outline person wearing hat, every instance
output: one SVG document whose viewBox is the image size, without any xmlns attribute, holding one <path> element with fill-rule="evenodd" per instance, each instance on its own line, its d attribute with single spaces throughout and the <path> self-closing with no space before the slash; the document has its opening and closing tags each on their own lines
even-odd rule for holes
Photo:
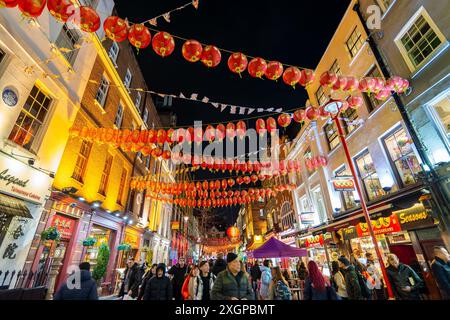
<svg viewBox="0 0 450 320">
<path fill-rule="evenodd" d="M 241 269 L 240 261 L 235 253 L 228 253 L 226 259 L 227 265 L 225 270 L 219 273 L 211 291 L 211 300 L 254 300 L 254 294 L 248 276 Z"/>
<path fill-rule="evenodd" d="M 354 267 L 350 262 L 345 256 L 338 257 L 339 266 L 344 274 L 345 282 L 345 286 L 349 300 L 364 300 L 361 292 L 361 288 L 359 284 L 359 280 Z"/>
</svg>

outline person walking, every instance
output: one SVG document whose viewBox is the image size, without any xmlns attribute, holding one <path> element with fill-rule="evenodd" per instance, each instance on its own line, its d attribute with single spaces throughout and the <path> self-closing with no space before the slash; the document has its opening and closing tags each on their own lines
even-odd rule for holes
<svg viewBox="0 0 450 320">
<path fill-rule="evenodd" d="M 436 281 L 441 292 L 442 298 L 446 300 L 450 300 L 450 256 L 448 252 L 445 248 L 441 246 L 436 246 L 438 247 L 434 247 L 434 252 L 435 258 L 432 263 L 431 268 Z"/>
<path fill-rule="evenodd" d="M 367 281 L 367 285 L 369 289 L 373 291 L 373 299 L 376 300 L 385 300 L 386 298 L 384 291 L 384 285 L 381 274 L 379 272 L 375 264 L 375 260 L 373 254 L 369 252 L 366 253 L 367 265 L 367 272 L 370 277 Z"/>
<path fill-rule="evenodd" d="M 164 263 L 160 263 L 156 268 L 156 275 L 149 279 L 144 291 L 143 300 L 173 300 L 173 288 L 170 280 L 165 274 L 166 267 Z"/>
<path fill-rule="evenodd" d="M 98 300 L 97 285 L 95 281 L 92 278 L 90 271 L 90 265 L 88 262 L 84 262 L 79 265 L 79 281 L 80 279 L 79 287 L 77 287 L 77 283 L 74 283 L 74 288 L 69 290 L 67 282 L 61 286 L 57 292 L 53 295 L 53 300 Z M 75 277 L 75 282 L 77 279 L 77 277 Z"/>
<path fill-rule="evenodd" d="M 249 278 L 241 269 L 239 258 L 235 253 L 228 253 L 226 260 L 227 266 L 225 270 L 219 273 L 211 291 L 211 300 L 250 300 L 254 299 L 254 295 Z"/>
<path fill-rule="evenodd" d="M 138 300 L 142 300 L 145 290 L 145 288 L 151 278 L 156 275 L 156 272 L 157 264 L 154 264 L 150 267 L 152 268 L 147 269 L 143 277 L 139 291 L 139 293 L 137 299 Z"/>
<path fill-rule="evenodd" d="M 270 260 L 264 260 L 263 264 L 264 265 L 260 267 L 261 271 L 261 281 L 260 294 L 261 300 L 268 300 L 269 298 L 269 287 L 271 283 L 272 279 L 271 270 L 272 265 L 272 261 Z"/>
<path fill-rule="evenodd" d="M 299 263 L 297 265 L 297 271 L 299 280 L 304 281 L 306 278 L 308 274 L 308 272 L 305 263 L 303 261 L 299 261 Z"/>
<path fill-rule="evenodd" d="M 387 260 L 389 265 L 386 269 L 389 280 L 394 294 L 396 299 L 401 300 L 420 300 L 420 288 L 423 284 L 423 282 L 413 269 L 407 265 L 400 262 L 398 258 L 395 254 L 389 254 Z"/>
<path fill-rule="evenodd" d="M 184 300 L 194 300 L 196 291 L 195 291 L 194 287 L 199 279 L 200 271 L 199 267 L 197 265 L 193 265 L 190 271 L 188 276 L 187 276 L 183 285 L 182 291 L 182 295 Z"/>
<path fill-rule="evenodd" d="M 198 300 L 207 301 L 211 300 L 211 291 L 213 287 L 216 277 L 210 270 L 209 265 L 207 261 L 202 261 L 199 266 L 200 270 L 200 273 L 196 280 L 193 284 L 193 294 L 194 300 Z"/>
<path fill-rule="evenodd" d="M 250 271 L 251 278 L 252 284 L 252 288 L 255 294 L 255 300 L 257 300 L 258 292 L 258 281 L 260 281 L 262 272 L 261 272 L 259 260 L 256 260 Z"/>
<path fill-rule="evenodd" d="M 175 300 L 183 300 L 182 293 L 182 289 L 185 279 L 188 274 L 188 267 L 185 262 L 185 258 L 181 257 L 176 265 L 172 266 L 172 267 L 168 272 L 168 274 L 172 276 L 173 295 L 174 295 Z"/>
<path fill-rule="evenodd" d="M 139 265 L 135 261 L 133 258 L 129 258 L 127 262 L 127 267 L 125 271 L 125 274 L 123 286 L 123 292 L 122 296 L 127 295 L 133 299 L 137 298 L 139 291 L 139 287 L 141 283 L 142 278 L 142 274 L 141 274 Z"/>
<path fill-rule="evenodd" d="M 218 253 L 217 258 L 212 269 L 213 274 L 216 276 L 222 271 L 223 271 L 227 268 L 227 264 L 225 260 L 224 259 L 224 254 L 222 253 Z"/>
<path fill-rule="evenodd" d="M 342 256 L 338 258 L 339 266 L 343 273 L 345 280 L 345 284 L 348 297 L 349 300 L 362 300 L 364 299 L 361 292 L 361 288 L 359 282 L 358 277 L 356 273 L 355 268 L 346 257 Z"/>
<path fill-rule="evenodd" d="M 346 288 L 345 278 L 341 270 L 340 269 L 338 261 L 332 261 L 332 281 L 334 285 L 338 298 L 338 300 L 347 300 L 348 296 Z"/>
<path fill-rule="evenodd" d="M 271 269 L 271 273 L 272 279 L 269 291 L 269 300 L 292 300 L 292 295 L 290 291 L 288 282 L 284 277 L 281 271 L 280 267 L 276 266 Z"/>
<path fill-rule="evenodd" d="M 308 275 L 305 280 L 304 296 L 304 300 L 336 300 L 336 295 L 334 290 L 331 286 L 329 279 L 323 276 L 318 267 L 317 263 L 312 260 L 308 262 Z"/>
</svg>

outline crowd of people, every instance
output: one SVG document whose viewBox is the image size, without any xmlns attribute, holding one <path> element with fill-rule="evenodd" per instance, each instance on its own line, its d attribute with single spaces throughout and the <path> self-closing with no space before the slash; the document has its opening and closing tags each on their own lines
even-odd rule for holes
<svg viewBox="0 0 450 320">
<path fill-rule="evenodd" d="M 165 263 L 149 265 L 145 263 L 141 265 L 131 258 L 127 262 L 118 297 L 125 300 L 293 300 L 292 287 L 289 282 L 293 278 L 289 270 L 283 270 L 278 266 L 273 266 L 272 260 L 257 261 L 246 266 L 235 253 L 223 254 L 219 253 L 216 260 L 202 261 L 198 264 L 187 265 L 185 258 L 179 258 L 178 263 L 167 270 Z M 302 290 L 302 300 L 383 300 L 387 299 L 383 278 L 378 269 L 376 261 L 371 253 L 366 253 L 364 260 L 359 252 L 355 250 L 350 258 L 338 256 L 332 261 L 330 278 L 324 275 L 315 261 L 309 260 L 307 264 L 300 260 L 295 271 L 297 279 L 302 285 L 296 290 Z M 410 266 L 401 263 L 395 254 L 388 254 L 387 259 L 387 274 L 396 300 L 420 300 L 426 289 L 420 270 L 416 271 Z M 55 293 L 54 300 L 98 300 L 97 285 L 91 276 L 89 263 L 85 262 L 80 265 L 81 288 L 70 288 L 66 283 Z M 435 247 L 435 258 L 431 268 L 444 299 L 450 299 L 450 256 L 444 247 Z"/>
</svg>

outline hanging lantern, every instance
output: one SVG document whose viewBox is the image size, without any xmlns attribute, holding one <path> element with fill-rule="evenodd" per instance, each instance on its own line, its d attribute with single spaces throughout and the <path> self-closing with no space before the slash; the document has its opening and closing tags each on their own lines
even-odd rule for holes
<svg viewBox="0 0 450 320">
<path fill-rule="evenodd" d="M 243 139 L 246 133 L 246 126 L 245 122 L 241 121 L 239 121 L 236 125 L 236 130 L 237 136 L 241 139 Z"/>
<path fill-rule="evenodd" d="M 310 85 L 314 80 L 315 78 L 314 71 L 309 69 L 304 69 L 303 71 L 302 69 L 302 74 L 301 78 L 299 82 L 302 86 L 306 87 Z"/>
<path fill-rule="evenodd" d="M 375 95 L 375 98 L 380 101 L 385 101 L 391 96 L 391 92 L 389 90 L 385 89 L 384 89 L 379 92 L 379 93 Z"/>
<path fill-rule="evenodd" d="M 4 8 L 4 7 L 8 8 L 12 8 L 17 6 L 17 2 L 19 1 L 15 0 L 0 0 L 0 8 Z"/>
<path fill-rule="evenodd" d="M 204 49 L 202 53 L 201 60 L 204 65 L 210 68 L 215 67 L 221 62 L 221 53 L 220 51 L 217 47 L 209 45 L 204 48 Z"/>
<path fill-rule="evenodd" d="M 306 117 L 306 115 L 305 110 L 301 109 L 299 109 L 294 112 L 293 117 L 294 121 L 298 123 L 303 123 L 305 121 Z"/>
<path fill-rule="evenodd" d="M 244 71 L 245 71 L 248 65 L 248 61 L 246 56 L 244 54 L 240 53 L 234 53 L 232 54 L 231 54 L 228 60 L 228 66 L 231 71 L 240 75 Z"/>
<path fill-rule="evenodd" d="M 280 115 L 279 115 L 278 119 L 278 123 L 281 127 L 285 128 L 289 126 L 291 123 L 291 116 L 288 114 L 284 113 Z"/>
<path fill-rule="evenodd" d="M 253 175 L 251 177 L 250 176 L 251 182 L 256 183 L 258 180 L 258 176 L 257 175 Z"/>
<path fill-rule="evenodd" d="M 350 96 L 347 100 L 347 102 L 350 108 L 355 109 L 356 109 L 362 106 L 364 102 L 362 97 L 358 96 Z"/>
<path fill-rule="evenodd" d="M 71 16 L 76 24 L 79 25 L 80 29 L 86 32 L 91 32 L 91 33 L 95 32 L 99 29 L 101 25 L 101 21 L 100 17 L 96 11 L 90 7 L 86 6 L 80 6 L 75 14 Z M 79 14 L 78 12 L 79 9 Z"/>
<path fill-rule="evenodd" d="M 164 152 L 163 150 L 162 157 L 162 158 L 166 160 L 171 159 L 171 152 L 169 150 L 165 150 Z"/>
<path fill-rule="evenodd" d="M 172 54 L 175 48 L 175 42 L 173 38 L 169 33 L 160 31 L 162 32 L 160 32 L 156 33 L 152 40 L 152 47 L 155 52 L 162 57 L 164 57 L 168 56 Z"/>
<path fill-rule="evenodd" d="M 149 130 L 148 135 L 148 139 L 149 143 L 155 144 L 157 140 L 157 133 L 154 129 L 150 129 L 152 130 Z"/>
<path fill-rule="evenodd" d="M 231 140 L 233 140 L 235 138 L 236 134 L 236 128 L 234 124 L 234 123 L 231 122 L 227 124 L 226 129 L 226 136 Z"/>
<path fill-rule="evenodd" d="M 228 179 L 227 183 L 230 188 L 234 186 L 235 185 L 235 181 L 234 180 L 230 178 L 231 179 Z"/>
<path fill-rule="evenodd" d="M 385 89 L 385 81 L 381 78 L 374 78 L 375 80 L 375 85 L 373 91 L 377 94 L 381 91 Z"/>
<path fill-rule="evenodd" d="M 330 88 L 334 86 L 338 80 L 338 78 L 336 74 L 329 72 L 331 71 L 327 71 L 323 73 L 320 79 L 320 84 L 324 87 L 330 87 Z"/>
<path fill-rule="evenodd" d="M 115 16 L 109 16 L 104 22 L 103 26 L 105 33 L 106 36 L 110 39 L 117 42 L 121 42 L 127 39 L 128 35 L 128 29 L 127 22 L 119 17 Z"/>
<path fill-rule="evenodd" d="M 154 158 L 158 158 L 162 156 L 163 152 L 160 148 L 156 148 L 152 150 L 152 155 Z"/>
<path fill-rule="evenodd" d="M 50 14 L 57 20 L 62 23 L 66 23 L 73 13 L 74 13 L 75 9 L 71 1 L 69 0 L 48 0 L 47 3 L 47 7 L 49 11 Z M 0 7 L 2 7 L 2 4 L 0 0 Z M 17 1 L 14 1 L 16 4 L 17 6 Z"/>
<path fill-rule="evenodd" d="M 265 120 L 260 118 L 261 119 L 257 119 L 256 124 L 256 132 L 262 137 L 267 132 Z"/>
<path fill-rule="evenodd" d="M 208 125 L 205 131 L 205 138 L 211 143 L 215 138 L 215 130 L 213 126 L 212 125 Z"/>
<path fill-rule="evenodd" d="M 226 134 L 226 129 L 224 125 L 222 124 L 218 124 L 216 127 L 216 138 L 219 142 L 221 141 L 225 138 Z"/>
<path fill-rule="evenodd" d="M 347 77 L 347 84 L 345 88 L 344 87 L 344 91 L 354 91 L 358 89 L 359 89 L 359 80 L 355 77 Z"/>
<path fill-rule="evenodd" d="M 338 79 L 332 88 L 334 89 L 332 90 L 344 90 L 346 88 L 347 84 L 347 77 L 343 76 L 339 76 Z"/>
<path fill-rule="evenodd" d="M 370 95 L 370 94 L 374 92 L 376 84 L 376 82 L 374 78 L 365 78 L 360 81 L 359 86 L 360 91 L 366 93 Z"/>
<path fill-rule="evenodd" d="M 308 120 L 312 121 L 317 120 L 318 116 L 318 110 L 311 106 L 306 109 L 306 116 Z"/>
<path fill-rule="evenodd" d="M 128 38 L 131 44 L 137 48 L 142 49 L 146 48 L 150 45 L 151 41 L 151 34 L 147 27 L 146 27 L 142 24 L 135 24 L 129 29 Z"/>
<path fill-rule="evenodd" d="M 320 109 L 319 110 L 318 112 L 319 116 L 323 119 L 327 119 L 331 116 L 330 112 L 327 111 L 325 107 L 326 106 L 322 106 L 318 108 Z"/>
<path fill-rule="evenodd" d="M 190 127 L 185 130 L 185 136 L 184 140 L 190 144 L 194 141 L 194 128 L 192 127 Z"/>
<path fill-rule="evenodd" d="M 283 70 L 284 72 L 283 66 L 280 62 L 276 61 L 272 61 L 268 63 L 265 73 L 266 78 L 276 81 L 277 80 L 283 75 Z"/>
<path fill-rule="evenodd" d="M 163 129 L 159 129 L 157 133 L 157 142 L 159 145 L 163 145 L 166 141 L 166 136 L 167 138 L 166 131 Z"/>
<path fill-rule="evenodd" d="M 273 117 L 269 117 L 266 121 L 267 129 L 268 133 L 272 134 L 273 133 L 276 131 L 277 127 L 276 121 Z"/>
<path fill-rule="evenodd" d="M 223 190 L 227 189 L 228 185 L 226 178 L 225 180 L 224 178 L 221 182 L 221 187 Z"/>
<path fill-rule="evenodd" d="M 253 58 L 248 65 L 248 71 L 251 76 L 257 78 L 262 78 L 266 71 L 268 66 L 265 60 L 261 58 Z"/>
<path fill-rule="evenodd" d="M 171 129 L 167 130 L 166 137 L 166 142 L 169 144 L 173 144 L 171 143 L 175 142 L 174 138 L 175 130 L 173 128 L 169 128 Z"/>
<path fill-rule="evenodd" d="M 302 74 L 300 70 L 296 67 L 290 67 L 286 69 L 283 75 L 283 80 L 286 84 L 292 86 L 295 90 L 295 87 L 299 82 L 301 79 Z"/>
<path fill-rule="evenodd" d="M 243 178 L 242 177 L 238 177 L 236 178 L 236 182 L 238 185 L 242 185 L 244 182 Z"/>
<path fill-rule="evenodd" d="M 28 18 L 36 18 L 41 15 L 44 9 L 46 4 L 46 0 L 17 0 L 17 4 L 19 9 L 22 13 L 22 15 Z"/>
<path fill-rule="evenodd" d="M 198 41 L 194 40 L 187 40 L 183 45 L 182 50 L 182 54 L 185 59 L 190 62 L 196 62 L 200 60 L 202 56 L 203 51 L 203 47 L 202 46 Z"/>
</svg>

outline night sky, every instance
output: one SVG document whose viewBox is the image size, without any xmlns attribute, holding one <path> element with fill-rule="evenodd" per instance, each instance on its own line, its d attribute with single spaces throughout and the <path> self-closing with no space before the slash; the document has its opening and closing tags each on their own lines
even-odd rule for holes
<svg viewBox="0 0 450 320">
<path fill-rule="evenodd" d="M 167 23 L 163 18 L 159 18 L 157 29 L 185 38 L 253 56 L 260 56 L 268 61 L 275 60 L 285 64 L 314 69 L 318 63 L 334 33 L 348 5 L 349 0 L 318 0 L 312 1 L 262 0 L 229 1 L 221 0 L 200 0 L 200 5 L 197 11 L 191 6 L 181 11 L 171 13 L 171 23 Z M 137 56 L 150 90 L 162 93 L 175 94 L 182 92 L 186 97 L 196 92 L 200 98 L 207 96 L 209 100 L 241 106 L 291 109 L 303 107 L 307 99 L 306 91 L 301 87 L 295 89 L 286 85 L 281 79 L 277 82 L 252 78 L 246 71 L 242 78 L 228 70 L 227 61 L 230 54 L 222 53 L 222 61 L 218 67 L 210 69 L 205 67 L 201 62 L 191 63 L 185 60 L 181 53 L 182 41 L 176 40 L 176 48 L 172 55 L 164 59 L 157 55 L 150 47 L 141 51 Z M 195 119 L 207 123 L 234 121 L 256 115 L 229 115 L 229 107 L 222 113 L 211 105 L 174 99 L 173 110 L 177 115 L 177 126 L 192 126 Z M 147 20 L 187 3 L 188 0 L 145 1 L 141 0 L 115 0 L 119 15 L 135 23 Z M 224 218 L 224 228 L 234 223 L 238 209 L 218 209 L 213 213 Z M 300 127 L 291 124 L 287 133 L 292 139 Z M 204 172 L 199 172 L 196 178 L 216 178 Z M 254 121 L 248 121 L 248 127 L 254 127 Z"/>
</svg>

